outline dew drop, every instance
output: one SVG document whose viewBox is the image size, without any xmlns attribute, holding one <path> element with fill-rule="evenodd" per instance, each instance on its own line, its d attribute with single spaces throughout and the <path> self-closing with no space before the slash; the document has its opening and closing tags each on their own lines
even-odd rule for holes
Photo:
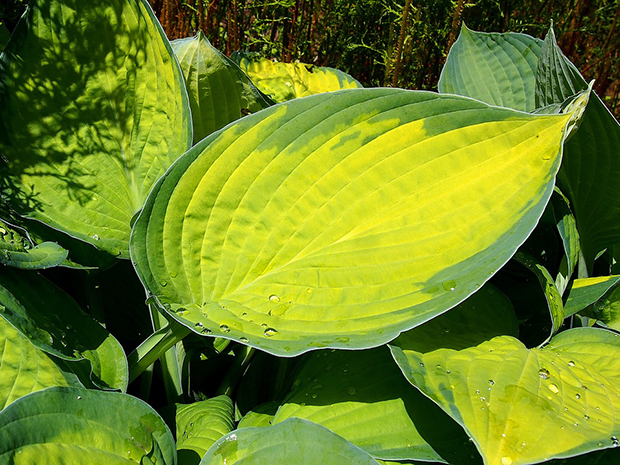
<svg viewBox="0 0 620 465">
<path fill-rule="evenodd" d="M 501 465 L 511 465 L 512 463 L 512 459 L 510 457 L 506 456 L 501 458 Z"/>
<path fill-rule="evenodd" d="M 559 390 L 559 388 L 554 383 L 550 383 L 547 388 L 555 394 L 558 394 Z"/>
<path fill-rule="evenodd" d="M 80 400 L 83 398 L 81 396 L 77 396 L 77 399 Z"/>
<path fill-rule="evenodd" d="M 174 278 L 178 275 L 178 272 L 176 271 L 171 271 L 170 274 L 171 277 Z"/>
<path fill-rule="evenodd" d="M 548 379 L 550 378 L 550 374 L 548 370 L 543 368 L 539 370 L 539 376 L 543 379 Z"/>
<path fill-rule="evenodd" d="M 584 417 L 584 418 L 586 421 L 590 419 L 589 415 L 585 414 Z"/>
<path fill-rule="evenodd" d="M 612 436 L 610 439 L 612 443 L 613 446 L 616 447 L 620 445 L 620 442 L 616 436 Z"/>
<path fill-rule="evenodd" d="M 220 331 L 226 333 L 227 333 L 231 330 L 230 329 L 227 325 L 223 324 L 221 325 L 220 326 Z"/>
<path fill-rule="evenodd" d="M 273 294 L 269 296 L 269 299 L 270 301 L 275 303 L 280 302 L 280 298 L 277 295 Z"/>
<path fill-rule="evenodd" d="M 575 393 L 575 397 L 578 401 L 581 397 L 579 393 L 578 392 L 576 395 Z"/>
<path fill-rule="evenodd" d="M 93 240 L 99 241 L 100 239 L 100 237 L 96 234 L 94 234 L 91 236 Z"/>
<path fill-rule="evenodd" d="M 420 362 L 420 367 L 424 368 L 425 366 L 426 365 L 422 362 Z"/>
<path fill-rule="evenodd" d="M 480 390 L 476 390 L 476 394 L 480 394 Z"/>
<path fill-rule="evenodd" d="M 264 336 L 269 337 L 271 337 L 278 333 L 278 332 L 276 329 L 267 327 L 264 331 Z"/>
<path fill-rule="evenodd" d="M 306 291 L 307 294 L 312 294 L 312 292 L 313 292 L 311 288 L 307 288 Z"/>
<path fill-rule="evenodd" d="M 492 386 L 496 383 L 492 380 L 489 380 L 488 383 L 491 387 Z"/>
<path fill-rule="evenodd" d="M 316 393 L 314 395 L 313 393 L 311 397 L 314 399 L 316 399 L 318 396 Z"/>
<path fill-rule="evenodd" d="M 442 283 L 442 286 L 445 291 L 454 291 L 457 285 L 455 280 L 450 280 Z"/>
<path fill-rule="evenodd" d="M 249 341 L 247 337 L 241 337 L 240 340 L 240 342 L 244 343 L 248 343 Z"/>
<path fill-rule="evenodd" d="M 162 280 L 161 282 L 160 280 L 160 284 L 162 287 L 166 287 L 168 284 L 168 282 L 166 280 Z"/>
<path fill-rule="evenodd" d="M 347 393 L 350 395 L 355 395 L 356 393 L 356 388 L 352 386 L 351 386 L 347 389 Z"/>
<path fill-rule="evenodd" d="M 575 362 L 573 361 L 569 361 L 568 364 L 568 366 L 573 367 L 575 367 Z"/>
</svg>

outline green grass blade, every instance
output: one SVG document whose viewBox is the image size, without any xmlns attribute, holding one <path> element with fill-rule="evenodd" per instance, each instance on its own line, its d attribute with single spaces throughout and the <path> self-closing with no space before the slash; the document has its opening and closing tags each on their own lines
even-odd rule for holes
<svg viewBox="0 0 620 465">
<path fill-rule="evenodd" d="M 2 191 L 9 204 L 22 215 L 39 220 L 112 254 L 127 257 L 131 218 L 141 207 L 153 184 L 173 161 L 191 145 L 191 120 L 183 79 L 168 42 L 149 5 L 144 1 L 115 0 L 67 1 L 42 0 L 32 4 L 18 25 L 10 42 L 0 60 L 0 144 L 9 163 L 2 169 Z"/>
<path fill-rule="evenodd" d="M 532 111 L 536 108 L 534 96 L 535 84 L 535 74 L 543 42 L 525 34 L 513 33 L 484 33 L 473 31 L 463 25 L 460 35 L 450 50 L 439 80 L 438 87 L 440 92 L 467 96 L 478 99 L 490 104 L 512 108 L 524 111 Z"/>
<path fill-rule="evenodd" d="M 472 99 L 395 89 L 358 89 L 297 99 L 239 120 L 195 146 L 158 182 L 134 226 L 130 250 L 139 276 L 153 298 L 177 320 L 196 332 L 236 340 L 275 354 L 290 356 L 320 347 L 359 348 L 376 346 L 458 304 L 480 287 L 511 257 L 539 220 L 552 191 L 568 116 L 536 116 L 488 106 Z"/>
</svg>

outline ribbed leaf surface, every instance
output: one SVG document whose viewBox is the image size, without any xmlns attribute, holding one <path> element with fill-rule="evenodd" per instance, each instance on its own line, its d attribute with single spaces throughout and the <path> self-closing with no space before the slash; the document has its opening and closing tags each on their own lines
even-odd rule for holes
<svg viewBox="0 0 620 465">
<path fill-rule="evenodd" d="M 270 105 L 238 66 L 215 48 L 211 44 L 200 30 L 196 36 L 172 41 L 171 45 L 179 61 L 185 79 L 190 101 L 194 133 L 194 144 L 211 133 L 246 114 L 258 111 Z"/>
<path fill-rule="evenodd" d="M 191 145 L 191 120 L 182 76 L 166 38 L 146 1 L 120 0 L 65 1 L 41 0 L 33 4 L 17 27 L 11 40 L 0 60 L 0 146 L 8 161 L 2 173 L 3 191 L 11 206 L 24 215 L 39 220 L 115 255 L 127 256 L 131 219 L 140 208 L 152 186 L 174 160 Z"/>
<path fill-rule="evenodd" d="M 20 398 L 0 413 L 0 463 L 27 465 L 35 463 L 107 464 L 111 465 L 136 463 L 159 465 L 176 465 L 176 456 L 172 434 L 161 418 L 150 406 L 138 399 L 121 393 L 90 390 L 79 388 L 56 387 L 43 390 Z"/>
<path fill-rule="evenodd" d="M 531 111 L 535 109 L 535 75 L 543 41 L 524 34 L 514 33 L 484 33 L 473 31 L 463 25 L 460 35 L 450 50 L 439 80 L 438 87 L 440 92 L 457 94 L 472 97 L 494 105 L 502 106 L 524 111 Z"/>
<path fill-rule="evenodd" d="M 47 354 L 37 348 L 24 336 L 14 328 L 4 319 L 0 317 L 0 410 L 19 398 L 30 393 L 52 386 L 81 386 L 76 377 L 64 372 Z"/>
<path fill-rule="evenodd" d="M 468 431 L 488 465 L 513 465 L 537 463 L 552 458 L 568 457 L 618 445 L 620 398 L 618 387 L 620 363 L 620 337 L 606 330 L 587 328 L 577 328 L 562 333 L 551 340 L 549 345 L 541 349 L 528 349 L 518 340 L 509 336 L 500 336 L 461 350 L 443 348 L 419 351 L 415 339 L 397 340 L 392 348 L 394 357 L 408 380 L 438 404 Z"/>
<path fill-rule="evenodd" d="M 313 465 L 317 464 L 334 465 L 379 465 L 372 457 L 360 449 L 323 427 L 302 419 L 292 418 L 278 425 L 267 428 L 261 427 L 240 429 L 232 432 L 222 438 L 211 447 L 199 464 L 204 465 L 232 465 L 241 464 L 264 465 L 288 465 L 294 463 L 298 465 Z"/>
<path fill-rule="evenodd" d="M 394 89 L 359 89 L 319 95 L 284 103 L 243 119 L 204 140 L 185 155 L 158 183 L 134 226 L 131 257 L 146 288 L 177 320 L 200 333 L 231 338 L 280 355 L 293 355 L 319 347 L 355 348 L 376 346 L 458 304 L 476 290 L 509 259 L 535 226 L 553 190 L 554 174 L 558 167 L 566 116 L 537 116 L 491 107 L 470 99 Z"/>
</svg>

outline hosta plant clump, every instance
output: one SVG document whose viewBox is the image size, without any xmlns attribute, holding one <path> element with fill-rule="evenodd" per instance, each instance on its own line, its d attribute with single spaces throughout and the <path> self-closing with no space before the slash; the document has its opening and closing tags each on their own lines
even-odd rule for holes
<svg viewBox="0 0 620 465">
<path fill-rule="evenodd" d="M 543 40 L 514 33 L 492 34 L 463 29 L 449 53 L 436 92 L 364 87 L 341 71 L 301 64 L 275 63 L 240 53 L 230 58 L 214 48 L 203 34 L 169 42 L 146 0 L 33 0 L 0 56 L 0 262 L 0 463 L 313 464 L 441 463 L 455 465 L 610 464 L 620 460 L 619 295 L 620 198 L 615 181 L 620 175 L 620 126 L 556 43 L 552 29 Z"/>
</svg>

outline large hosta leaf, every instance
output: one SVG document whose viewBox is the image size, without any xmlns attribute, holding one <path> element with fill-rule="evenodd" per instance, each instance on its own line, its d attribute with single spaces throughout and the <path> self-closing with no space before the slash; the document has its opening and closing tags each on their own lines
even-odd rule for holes
<svg viewBox="0 0 620 465">
<path fill-rule="evenodd" d="M 237 65 L 216 49 L 211 44 L 200 30 L 195 37 L 175 40 L 170 43 L 180 63 L 186 83 L 191 105 L 194 134 L 194 142 L 197 142 L 216 130 L 246 114 L 258 111 L 269 106 L 267 101 Z"/>
<path fill-rule="evenodd" d="M 376 461 L 368 454 L 327 429 L 303 419 L 293 418 L 278 425 L 267 428 L 260 427 L 239 429 L 223 437 L 212 446 L 200 462 L 201 465 L 232 465 L 246 463 L 256 465 L 313 465 L 317 464 L 334 465 L 378 465 Z"/>
<path fill-rule="evenodd" d="M 208 137 L 185 155 L 158 182 L 134 226 L 131 244 L 136 270 L 150 293 L 175 319 L 200 333 L 231 338 L 280 355 L 293 355 L 319 347 L 352 348 L 376 346 L 458 304 L 476 290 L 506 262 L 535 226 L 553 190 L 554 173 L 558 168 L 566 116 L 537 116 L 487 106 L 471 99 L 395 89 L 362 89 L 317 95 L 275 106 L 243 119 Z"/>
<path fill-rule="evenodd" d="M 93 382 L 101 387 L 126 390 L 128 381 L 128 371 L 126 358 L 123 349 L 117 340 L 97 322 L 82 311 L 73 299 L 42 276 L 34 273 L 5 269 L 0 274 L 0 314 L 32 342 L 38 348 L 50 354 L 73 363 L 84 365 Z"/>
<path fill-rule="evenodd" d="M 237 60 L 241 68 L 250 78 L 260 90 L 277 102 L 282 102 L 296 98 L 303 97 L 319 93 L 335 91 L 342 89 L 357 88 L 362 87 L 360 83 L 349 75 L 337 69 L 326 67 L 318 67 L 310 64 L 300 63 L 288 63 L 274 62 L 265 58 L 249 58 L 242 56 L 237 56 Z"/>
<path fill-rule="evenodd" d="M 168 427 L 152 408 L 138 399 L 121 393 L 96 391 L 79 388 L 56 387 L 39 391 L 19 399 L 0 412 L 0 463 L 23 464 L 43 463 L 100 464 L 112 465 L 134 463 L 160 465 L 176 465 L 174 440 Z"/>
<path fill-rule="evenodd" d="M 64 1 L 42 0 L 33 3 L 18 25 L 0 61 L 0 148 L 8 160 L 2 174 L 3 193 L 11 205 L 23 215 L 39 220 L 115 255 L 127 256 L 131 219 L 140 208 L 153 184 L 171 163 L 191 145 L 191 120 L 182 76 L 169 44 L 146 1 L 120 0 Z"/>
<path fill-rule="evenodd" d="M 81 385 L 75 376 L 66 372 L 48 355 L 34 346 L 29 340 L 2 318 L 0 319 L 0 410 L 24 395 L 52 386 L 77 386 Z"/>
<path fill-rule="evenodd" d="M 496 105 L 503 106 L 525 111 L 535 110 L 535 74 L 543 42 L 528 35 L 516 33 L 484 33 L 473 31 L 463 25 L 460 35 L 450 50 L 438 84 L 439 91 L 443 93 L 453 93 L 472 97 Z"/>
<path fill-rule="evenodd" d="M 459 350 L 438 347 L 421 350 L 414 337 L 396 340 L 392 348 L 393 354 L 406 377 L 424 393 L 436 402 L 468 431 L 488 465 L 512 465 L 536 463 L 551 458 L 569 457 L 591 451 L 617 446 L 620 433 L 620 391 L 618 387 L 620 368 L 620 337 L 608 331 L 589 328 L 577 328 L 562 333 L 552 339 L 549 345 L 541 349 L 528 349 L 514 337 L 499 336 L 470 347 Z"/>
</svg>

